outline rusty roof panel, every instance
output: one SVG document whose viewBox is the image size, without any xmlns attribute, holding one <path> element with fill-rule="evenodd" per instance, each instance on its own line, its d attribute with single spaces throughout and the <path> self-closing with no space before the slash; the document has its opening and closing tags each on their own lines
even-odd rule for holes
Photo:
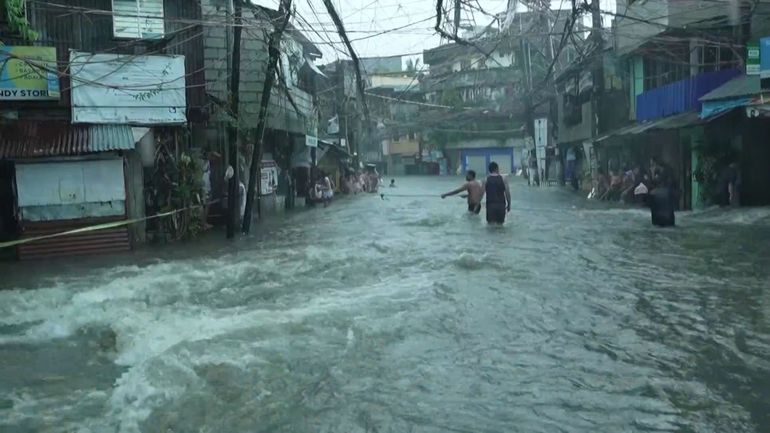
<svg viewBox="0 0 770 433">
<path fill-rule="evenodd" d="M 0 159 L 14 159 L 59 156 L 72 156 L 116 150 L 126 150 L 133 149 L 135 144 L 130 126 L 124 125 L 74 125 L 64 122 L 45 121 L 47 122 L 21 121 L 0 125 Z"/>
</svg>

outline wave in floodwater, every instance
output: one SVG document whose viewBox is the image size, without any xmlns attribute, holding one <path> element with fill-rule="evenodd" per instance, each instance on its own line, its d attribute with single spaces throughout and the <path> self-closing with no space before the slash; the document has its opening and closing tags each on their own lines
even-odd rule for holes
<svg viewBox="0 0 770 433">
<path fill-rule="evenodd" d="M 710 210 L 679 214 L 680 227 L 670 231 L 651 228 L 645 210 L 603 208 L 556 189 L 527 187 L 514 183 L 514 208 L 505 227 L 489 229 L 481 216 L 466 216 L 463 201 L 366 196 L 336 201 L 329 209 L 317 209 L 258 226 L 260 234 L 230 244 L 213 238 L 188 247 L 39 267 L 25 264 L 10 267 L 12 287 L 0 293 L 0 432 L 166 432 L 170 431 L 359 432 L 599 432 L 764 432 L 770 424 L 770 324 L 768 318 L 770 267 L 768 209 Z M 398 178 L 399 193 L 439 194 L 455 187 L 457 179 Z"/>
</svg>

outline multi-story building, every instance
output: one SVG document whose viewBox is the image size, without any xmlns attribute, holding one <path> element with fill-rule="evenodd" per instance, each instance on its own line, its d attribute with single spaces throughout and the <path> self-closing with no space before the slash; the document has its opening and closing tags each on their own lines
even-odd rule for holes
<svg viewBox="0 0 770 433">
<path fill-rule="evenodd" d="M 372 125 L 367 124 L 357 86 L 355 69 L 352 60 L 339 60 L 321 67 L 324 77 L 319 80 L 318 94 L 320 119 L 322 127 L 321 138 L 336 144 L 350 153 L 356 164 L 367 162 L 373 155 L 378 163 L 382 155 L 375 145 L 369 145 L 369 135 Z"/>
<path fill-rule="evenodd" d="M 376 129 L 373 135 L 373 141 L 379 142 L 382 155 L 381 171 L 390 175 L 419 174 L 424 171 L 421 167 L 423 159 L 421 152 L 421 126 L 417 120 L 423 97 L 420 87 L 418 70 L 402 70 L 402 56 L 393 57 L 365 59 L 367 71 L 367 96 L 373 120 L 376 124 Z"/>
<path fill-rule="evenodd" d="M 750 17 L 753 13 L 748 2 L 736 1 L 705 2 L 692 0 L 651 2 L 619 2 L 618 9 L 626 12 L 614 22 L 615 49 L 626 71 L 624 75 L 628 104 L 627 117 L 632 125 L 593 138 L 593 149 L 600 169 L 605 171 L 622 169 L 637 165 L 645 166 L 652 156 L 671 168 L 675 178 L 682 208 L 698 207 L 702 196 L 699 171 L 699 150 L 710 147 L 706 142 L 721 142 L 726 149 L 737 143 L 733 129 L 711 123 L 715 118 L 701 117 L 702 97 L 744 73 L 745 47 L 751 35 Z"/>
<path fill-rule="evenodd" d="M 550 103 L 553 97 L 552 84 L 553 71 L 558 71 L 567 65 L 574 55 L 574 47 L 571 41 L 559 50 L 558 39 L 553 36 L 562 27 L 569 14 L 565 11 L 533 11 L 507 14 L 502 29 L 487 29 L 481 36 L 470 38 L 466 44 L 450 43 L 424 52 L 424 61 L 431 69 L 422 83 L 427 102 L 439 106 L 424 115 L 429 145 L 443 150 L 453 172 L 463 172 L 469 169 L 484 173 L 489 162 L 496 161 L 504 172 L 512 172 L 522 166 L 524 151 L 534 146 L 534 126 L 536 117 L 551 120 L 548 124 L 553 125 Z M 548 127 L 546 132 L 548 144 L 554 128 Z M 457 111 L 462 111 L 462 116 L 457 116 Z"/>
<path fill-rule="evenodd" d="M 318 135 L 318 112 L 316 94 L 317 79 L 323 75 L 314 62 L 321 57 L 321 51 L 290 23 L 282 37 L 278 76 L 271 93 L 267 124 L 263 142 L 262 159 L 266 166 L 277 166 L 281 172 L 291 171 L 299 196 L 304 197 L 311 167 L 315 163 L 313 155 Z M 234 121 L 230 108 L 230 78 L 232 74 L 233 30 L 232 22 L 234 10 L 233 0 L 201 0 L 200 5 L 202 12 L 203 50 L 206 90 L 208 100 L 209 120 L 201 134 L 195 134 L 200 140 L 199 146 L 217 150 L 227 156 L 229 145 L 226 130 Z M 244 2 L 242 13 L 244 26 L 241 37 L 238 123 L 240 131 L 240 160 L 238 164 L 242 173 L 247 173 L 256 129 L 268 60 L 268 43 L 267 36 L 283 19 L 277 11 Z M 280 181 L 274 188 L 262 188 L 261 194 L 267 195 L 262 201 L 266 208 L 280 207 L 281 196 L 287 193 Z M 224 184 L 219 175 L 213 187 L 216 196 L 224 194 Z M 275 189 L 279 190 L 278 203 L 273 203 Z M 225 157 L 224 165 L 234 165 Z M 279 175 L 281 181 L 287 178 Z"/>
<path fill-rule="evenodd" d="M 230 108 L 233 43 L 233 4 L 231 0 L 75 0 L 66 3 L 28 2 L 26 12 L 27 25 L 0 21 L 0 71 L 0 197 L 0 237 L 26 237 L 103 222 L 139 219 L 145 215 L 145 196 L 159 195 L 155 170 L 144 170 L 156 164 L 156 155 L 165 152 L 177 159 L 184 152 L 208 150 L 225 157 L 212 167 L 213 198 L 223 195 L 224 164 L 230 164 L 246 174 L 252 150 L 267 61 L 267 36 L 280 19 L 278 12 L 244 3 L 243 9 L 238 121 L 241 162 L 228 161 L 227 127 L 237 122 Z M 272 91 L 262 158 L 286 171 L 297 165 L 304 174 L 315 140 L 318 116 L 315 101 L 315 77 L 321 73 L 313 64 L 321 52 L 291 25 L 282 40 L 279 80 Z M 138 223 L 112 229 L 21 245 L 19 253 L 26 257 L 75 252 L 95 252 L 127 248 L 145 238 L 145 225 Z M 195 197 L 195 193 L 177 203 L 150 203 L 157 208 L 178 207 Z"/>
<path fill-rule="evenodd" d="M 25 22 L 0 22 L 2 79 L 0 83 L 0 187 L 2 191 L 1 231 L 5 237 L 27 237 L 107 222 L 116 222 L 143 217 L 145 213 L 145 181 L 143 168 L 154 163 L 156 145 L 171 149 L 185 148 L 188 131 L 205 122 L 205 97 L 203 67 L 203 48 L 200 36 L 200 8 L 195 4 L 180 0 L 76 0 L 65 3 L 27 2 Z M 17 254 L 23 258 L 123 250 L 144 239 L 144 225 L 140 223 L 96 232 L 88 232 L 19 245 Z"/>
</svg>

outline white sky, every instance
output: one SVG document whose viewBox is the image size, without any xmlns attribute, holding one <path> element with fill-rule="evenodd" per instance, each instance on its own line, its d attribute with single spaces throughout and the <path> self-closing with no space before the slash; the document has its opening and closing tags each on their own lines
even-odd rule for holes
<svg viewBox="0 0 770 433">
<path fill-rule="evenodd" d="M 404 55 L 419 56 L 423 50 L 438 46 L 442 39 L 434 33 L 436 0 L 333 0 L 338 13 L 341 17 L 358 56 L 365 57 Z M 331 62 L 339 58 L 347 58 L 346 49 L 341 43 L 333 23 L 327 13 L 322 0 L 293 0 L 297 15 L 293 22 L 309 39 L 318 44 L 324 56 L 317 62 L 323 64 Z M 478 4 L 488 13 L 495 14 L 505 11 L 508 0 L 478 0 Z M 478 26 L 488 25 L 492 19 L 479 11 L 466 11 L 463 15 L 464 23 L 470 23 L 470 19 L 474 18 Z M 252 0 L 253 3 L 276 9 L 278 8 L 278 0 Z M 561 3 L 565 9 L 569 6 L 570 0 L 552 0 L 552 7 L 557 9 Z M 615 0 L 601 0 L 603 8 L 614 10 Z M 444 0 L 445 4 L 453 4 L 454 0 Z M 380 36 L 376 33 L 388 31 Z"/>
</svg>

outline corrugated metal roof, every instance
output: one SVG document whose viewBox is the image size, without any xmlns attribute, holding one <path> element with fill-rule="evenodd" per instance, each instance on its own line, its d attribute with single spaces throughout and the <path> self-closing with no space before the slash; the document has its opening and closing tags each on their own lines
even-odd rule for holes
<svg viewBox="0 0 770 433">
<path fill-rule="evenodd" d="M 701 120 L 698 112 L 687 112 L 656 120 L 628 126 L 620 128 L 605 135 L 593 141 L 601 142 L 610 138 L 623 136 L 636 135 L 649 131 L 660 130 L 669 130 L 676 129 L 708 122 L 709 120 Z"/>
<path fill-rule="evenodd" d="M 135 143 L 130 126 L 124 125 L 72 125 L 65 122 L 43 121 L 19 121 L 11 123 L 0 125 L 0 159 L 13 159 L 58 156 L 69 156 L 117 150 L 125 150 L 134 149 Z"/>
<path fill-rule="evenodd" d="M 741 75 L 734 79 L 727 82 L 721 86 L 706 94 L 698 100 L 702 102 L 711 101 L 721 99 L 730 99 L 758 95 L 761 91 L 760 75 Z"/>
<path fill-rule="evenodd" d="M 126 150 L 134 148 L 135 143 L 131 127 L 124 125 L 90 125 L 88 131 L 88 138 L 89 150 L 92 152 L 100 152 L 116 150 Z"/>
</svg>

